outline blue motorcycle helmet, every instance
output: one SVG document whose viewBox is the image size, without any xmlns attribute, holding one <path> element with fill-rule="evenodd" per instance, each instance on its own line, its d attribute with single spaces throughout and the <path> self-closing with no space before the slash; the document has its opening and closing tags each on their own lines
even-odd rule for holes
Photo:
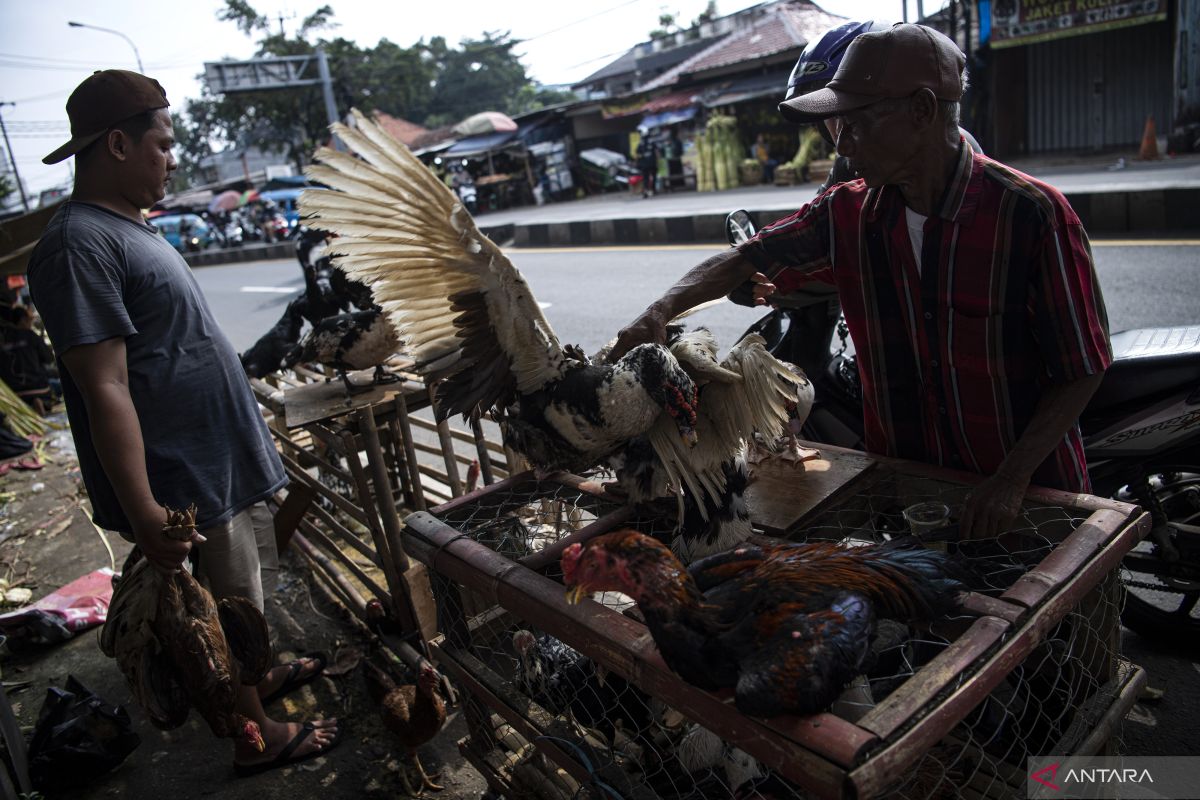
<svg viewBox="0 0 1200 800">
<path fill-rule="evenodd" d="M 809 122 L 809 119 L 798 119 L 793 111 L 785 104 L 791 99 L 825 87 L 834 76 L 849 45 L 861 34 L 889 30 L 893 23 L 870 20 L 864 21 L 850 21 L 829 30 L 820 37 L 808 43 L 791 72 L 784 101 L 779 107 L 780 114 L 787 120 L 793 122 Z M 824 125 L 818 124 L 817 129 L 826 140 L 833 144 L 832 138 Z"/>
</svg>

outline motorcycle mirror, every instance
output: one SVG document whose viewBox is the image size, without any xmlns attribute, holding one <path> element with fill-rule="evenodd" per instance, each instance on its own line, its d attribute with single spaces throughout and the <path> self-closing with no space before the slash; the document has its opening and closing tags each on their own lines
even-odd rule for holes
<svg viewBox="0 0 1200 800">
<path fill-rule="evenodd" d="M 736 246 L 752 238 L 756 233 L 756 227 L 749 213 L 742 208 L 729 214 L 726 220 L 726 228 L 728 240 L 731 246 Z"/>
</svg>

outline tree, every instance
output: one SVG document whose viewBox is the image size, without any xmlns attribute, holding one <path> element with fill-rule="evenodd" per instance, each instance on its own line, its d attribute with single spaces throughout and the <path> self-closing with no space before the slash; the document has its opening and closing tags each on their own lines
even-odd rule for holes
<svg viewBox="0 0 1200 800">
<path fill-rule="evenodd" d="M 0 173 L 0 206 L 4 205 L 10 195 L 16 191 L 15 181 L 11 179 L 8 172 Z"/>
<path fill-rule="evenodd" d="M 579 98 L 574 92 L 546 87 L 535 83 L 530 83 L 521 87 L 515 99 L 509 106 L 509 113 L 515 116 L 528 113 L 543 108 L 574 101 Z"/>
<path fill-rule="evenodd" d="M 713 0 L 709 0 L 704 11 L 700 13 L 696 19 L 692 23 L 692 27 L 695 28 L 707 22 L 710 22 L 717 18 L 718 14 L 717 3 Z"/>
<path fill-rule="evenodd" d="M 200 164 L 203 158 L 211 154 L 212 149 L 208 141 L 197 133 L 201 126 L 189 125 L 183 113 L 172 111 L 171 115 L 175 136 L 178 167 L 172 179 L 172 191 L 179 192 L 192 185 L 204 182 Z M 188 111 L 196 101 L 189 101 Z"/>
<path fill-rule="evenodd" d="M 521 43 L 506 32 L 484 32 L 482 39 L 467 39 L 452 49 L 441 36 L 405 48 L 383 38 L 375 47 L 363 48 L 344 38 L 310 40 L 318 33 L 335 27 L 332 8 L 326 4 L 302 20 L 293 35 L 271 30 L 271 21 L 245 0 L 226 0 L 217 17 L 233 23 L 248 36 L 259 36 L 256 57 L 312 54 L 319 43 L 327 53 L 338 114 L 343 117 L 352 106 L 367 112 L 380 110 L 432 127 L 454 123 L 478 111 L 495 110 L 517 113 L 561 101 L 562 94 L 533 87 L 514 49 Z M 280 145 L 300 168 L 306 164 L 315 146 L 328 139 L 328 122 L 319 87 L 205 96 L 188 103 L 186 119 L 180 121 L 198 161 L 210 142 L 243 147 L 268 142 Z"/>
<path fill-rule="evenodd" d="M 425 48 L 434 71 L 433 92 L 425 124 L 430 127 L 453 123 L 479 111 L 496 110 L 515 113 L 522 88 L 530 83 L 524 67 L 512 51 L 520 42 L 511 38 L 510 32 L 485 32 L 482 39 L 463 39 L 458 50 L 448 48 L 443 37 L 434 37 Z"/>
<path fill-rule="evenodd" d="M 214 95 L 207 93 L 188 104 L 185 128 L 195 145 L 197 160 L 210 142 L 241 147 L 271 143 L 283 150 L 299 169 L 306 165 L 317 144 L 327 141 L 329 123 L 319 85 L 294 89 Z M 368 112 L 380 108 L 409 118 L 426 114 L 432 76 L 418 48 L 402 48 L 386 40 L 366 51 L 345 38 L 318 40 L 328 56 L 335 100 L 339 116 L 344 116 L 352 106 Z M 314 34 L 334 28 L 332 7 L 324 5 L 303 19 L 291 37 L 282 29 L 272 32 L 269 18 L 259 12 L 246 0 L 228 0 L 217 15 L 220 20 L 232 22 L 247 35 L 261 35 L 255 57 L 312 55 L 318 46 L 309 40 Z"/>
</svg>

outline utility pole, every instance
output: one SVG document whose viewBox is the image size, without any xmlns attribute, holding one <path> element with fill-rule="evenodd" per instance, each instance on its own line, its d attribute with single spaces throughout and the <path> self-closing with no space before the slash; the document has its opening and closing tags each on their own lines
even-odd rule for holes
<svg viewBox="0 0 1200 800">
<path fill-rule="evenodd" d="M 22 203 L 25 212 L 28 213 L 30 209 L 20 177 L 15 159 L 3 120 L 2 112 L 0 112 L 0 132 L 2 132 L 6 149 L 8 153 L 14 178 Z M 16 107 L 14 102 L 0 101 L 0 110 L 5 105 L 10 105 Z"/>
<path fill-rule="evenodd" d="M 316 51 L 317 63 L 323 98 L 330 124 L 340 121 L 332 89 L 332 83 L 326 54 L 322 46 L 317 46 Z M 337 136 L 332 136 L 331 140 L 335 149 L 340 150 L 345 149 Z"/>
<path fill-rule="evenodd" d="M 116 35 L 124 39 L 131 47 L 135 55 L 135 59 L 138 65 L 138 69 L 141 74 L 145 74 L 145 70 L 140 59 L 140 55 L 133 41 L 125 34 L 116 30 L 73 21 L 68 22 L 69 27 L 92 29 Z"/>
</svg>

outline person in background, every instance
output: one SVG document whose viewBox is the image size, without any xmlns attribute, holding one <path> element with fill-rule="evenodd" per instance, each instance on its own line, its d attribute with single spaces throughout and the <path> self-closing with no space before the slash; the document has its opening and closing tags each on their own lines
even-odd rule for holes
<svg viewBox="0 0 1200 800">
<path fill-rule="evenodd" d="M 277 567 L 273 521 L 264 501 L 288 483 L 280 459 L 233 347 L 221 331 L 187 263 L 142 217 L 142 210 L 161 200 L 175 167 L 173 127 L 164 90 L 157 81 L 129 70 L 96 71 L 73 91 L 66 103 L 73 138 L 42 160 L 49 164 L 76 157 L 74 193 L 52 218 L 32 254 L 28 270 L 29 289 L 58 357 L 68 416 L 95 522 L 136 544 L 154 569 L 176 572 L 191 555 L 197 577 L 217 597 L 244 596 L 261 609 Z M 272 669 L 258 686 L 242 687 L 236 710 L 258 723 L 267 749 L 261 753 L 241 740 L 235 745 L 234 765 L 241 775 L 325 754 L 340 741 L 336 719 L 304 723 L 278 721 L 268 716 L 262 704 L 320 674 L 323 659 L 306 658 Z M 199 533 L 182 542 L 163 535 L 167 506 L 181 510 L 195 503 Z"/>
<path fill-rule="evenodd" d="M 676 129 L 672 128 L 665 145 L 667 164 L 667 187 L 668 191 L 683 187 L 683 168 L 682 164 L 683 144 Z"/>
<path fill-rule="evenodd" d="M 1078 419 L 1112 359 L 1107 318 L 1086 234 L 1078 217 L 1058 190 L 975 152 L 958 129 L 958 111 L 965 84 L 964 55 L 947 37 L 924 25 L 900 24 L 856 37 L 827 88 L 785 100 L 780 111 L 794 122 L 828 121 L 839 152 L 860 177 L 834 186 L 794 214 L 765 227 L 757 236 L 698 265 L 622 332 L 610 355 L 614 360 L 642 341 L 664 342 L 667 322 L 690 308 L 726 294 L 749 278 L 755 282 L 757 302 L 816 278 L 836 285 L 857 353 L 863 397 L 866 447 L 871 452 L 983 474 L 963 508 L 959 525 L 964 538 L 993 538 L 1009 528 L 1031 483 L 1077 493 L 1090 490 Z"/>
<path fill-rule="evenodd" d="M 636 152 L 636 161 L 642 184 L 642 197 L 646 198 L 655 194 L 655 184 L 657 173 L 657 149 L 654 143 L 647 134 L 642 136 L 638 144 Z"/>
<path fill-rule="evenodd" d="M 751 156 L 760 163 L 763 169 L 763 177 L 762 182 L 769 184 L 774 183 L 774 173 L 778 163 L 776 159 L 771 158 L 769 145 L 764 134 L 759 133 L 751 149 Z"/>
</svg>

